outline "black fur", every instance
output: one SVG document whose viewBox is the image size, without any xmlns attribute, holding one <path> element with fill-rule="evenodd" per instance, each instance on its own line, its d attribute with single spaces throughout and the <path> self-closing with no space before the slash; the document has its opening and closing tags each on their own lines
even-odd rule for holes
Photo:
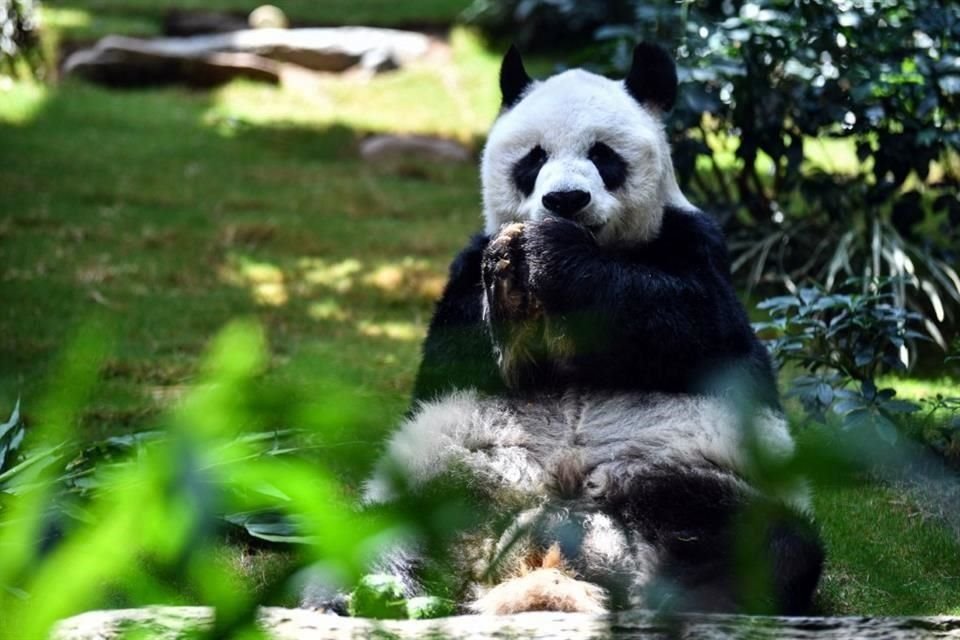
<svg viewBox="0 0 960 640">
<path fill-rule="evenodd" d="M 718 225 L 706 215 L 667 208 L 659 237 L 641 246 L 613 249 L 598 246 L 590 232 L 574 222 L 553 217 L 525 225 L 523 241 L 529 268 L 531 293 L 539 299 L 546 315 L 574 345 L 573 353 L 558 363 L 532 363 L 534 374 L 520 376 L 525 385 L 516 392 L 562 389 L 574 384 L 587 388 L 639 391 L 706 392 L 727 397 L 731 389 L 714 384 L 718 379 L 733 380 L 731 372 L 741 375 L 739 389 L 750 389 L 758 401 L 770 407 L 779 407 L 775 376 L 766 351 L 755 336 L 732 285 L 724 239 Z M 506 392 L 492 355 L 495 350 L 482 315 L 481 259 L 489 238 L 477 236 L 453 263 L 447 288 L 437 308 L 428 336 L 415 390 L 415 400 L 431 398 L 450 390 L 475 387 L 488 392 Z"/>
<path fill-rule="evenodd" d="M 607 510 L 630 529 L 643 531 L 645 539 L 655 542 L 664 552 L 656 574 L 641 598 L 650 606 L 681 610 L 712 611 L 737 611 L 745 613 L 799 615 L 807 612 L 821 571 L 824 556 L 817 533 L 806 519 L 783 505 L 760 496 L 724 473 L 713 474 L 695 470 L 664 469 L 663 474 L 633 478 L 624 486 L 612 488 L 607 494 Z"/>
<path fill-rule="evenodd" d="M 508 109 L 518 102 L 532 81 L 525 69 L 519 52 L 515 46 L 511 46 L 505 55 L 501 67 L 499 80 L 502 97 L 502 109 Z"/>
<path fill-rule="evenodd" d="M 668 112 L 673 108 L 677 97 L 678 80 L 675 65 L 669 53 L 659 46 L 641 42 L 634 49 L 631 68 L 624 82 L 627 90 L 639 103 L 651 105 L 663 112 Z"/>
<path fill-rule="evenodd" d="M 537 145 L 514 165 L 512 172 L 512 178 L 518 190 L 525 196 L 530 196 L 534 190 L 537 178 L 541 169 L 547 160 L 547 155 L 543 148 Z"/>
<path fill-rule="evenodd" d="M 510 332 L 491 330 L 483 313 L 483 280 L 490 238 L 477 235 L 453 263 L 448 284 L 431 323 L 413 400 L 427 400 L 456 389 L 477 388 L 488 395 L 527 394 L 571 388 L 713 394 L 726 398 L 745 389 L 748 401 L 779 409 L 775 377 L 767 352 L 756 338 L 732 285 L 724 238 L 716 222 L 701 212 L 666 208 L 659 236 L 644 244 L 614 248 L 599 246 L 590 232 L 574 222 L 555 217 L 525 223 L 520 241 L 529 291 L 539 306 L 538 322 L 551 323 L 573 348 L 556 359 L 544 345 L 528 350 L 538 358 L 507 385 L 495 361 L 493 340 Z M 823 563 L 823 550 L 814 527 L 805 516 L 756 492 L 727 470 L 667 468 L 663 473 L 624 478 L 620 485 L 606 487 L 601 497 L 587 498 L 568 488 L 556 493 L 559 517 L 543 535 L 567 541 L 565 556 L 575 560 L 577 514 L 603 510 L 626 530 L 639 531 L 662 552 L 653 580 L 640 592 L 617 576 L 586 576 L 608 589 L 613 607 L 645 605 L 682 610 L 800 614 L 808 612 Z M 760 572 L 759 576 L 744 576 L 744 566 Z"/>
<path fill-rule="evenodd" d="M 607 145 L 601 142 L 596 142 L 588 152 L 588 157 L 596 167 L 602 179 L 607 190 L 613 191 L 623 186 L 627 177 L 627 163 L 619 154 Z"/>
<path fill-rule="evenodd" d="M 414 402 L 435 397 L 444 392 L 457 389 L 474 388 L 489 394 L 502 393 L 505 389 L 499 370 L 494 361 L 489 333 L 483 319 L 482 301 L 481 262 L 483 252 L 490 240 L 488 236 L 476 235 L 451 264 L 448 281 L 441 299 L 437 304 L 423 348 L 423 356 L 414 387 L 413 398 Z"/>
</svg>

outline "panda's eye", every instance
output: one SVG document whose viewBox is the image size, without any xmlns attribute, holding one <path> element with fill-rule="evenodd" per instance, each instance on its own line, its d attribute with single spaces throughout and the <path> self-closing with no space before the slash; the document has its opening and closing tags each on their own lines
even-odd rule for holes
<svg viewBox="0 0 960 640">
<path fill-rule="evenodd" d="M 528 196 L 533 192 L 539 172 L 547 160 L 547 154 L 541 146 L 537 145 L 515 164 L 512 171 L 512 177 L 518 189 L 524 196 Z"/>
<path fill-rule="evenodd" d="M 625 183 L 627 174 L 627 163 L 619 154 L 607 145 L 601 142 L 595 142 L 588 152 L 588 158 L 596 167 L 607 189 L 612 191 L 620 187 Z"/>
</svg>

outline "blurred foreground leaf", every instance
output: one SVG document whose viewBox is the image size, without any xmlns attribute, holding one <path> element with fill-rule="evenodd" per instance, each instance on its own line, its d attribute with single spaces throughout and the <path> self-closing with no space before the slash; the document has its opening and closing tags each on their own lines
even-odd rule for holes
<svg viewBox="0 0 960 640">
<path fill-rule="evenodd" d="M 22 442 L 25 433 L 24 426 L 20 421 L 20 400 L 18 399 L 11 415 L 7 422 L 0 424 L 0 472 L 8 470 L 8 454 L 16 451 Z"/>
</svg>

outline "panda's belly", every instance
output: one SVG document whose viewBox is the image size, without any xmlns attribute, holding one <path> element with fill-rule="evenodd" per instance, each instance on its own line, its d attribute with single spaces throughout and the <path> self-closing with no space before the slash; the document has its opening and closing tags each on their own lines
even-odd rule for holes
<svg viewBox="0 0 960 640">
<path fill-rule="evenodd" d="M 735 474 L 744 468 L 745 434 L 735 408 L 716 398 L 686 395 L 621 393 L 569 390 L 561 394 L 544 394 L 518 399 L 484 397 L 472 391 L 458 392 L 422 405 L 401 427 L 388 444 L 387 458 L 406 472 L 414 486 L 438 477 L 454 466 L 465 467 L 488 486 L 541 497 L 549 492 L 577 490 L 569 484 L 578 483 L 591 492 L 603 492 L 613 477 L 662 473 L 665 468 L 724 470 Z M 783 420 L 771 412 L 761 412 L 752 423 L 753 432 L 771 452 L 788 454 L 793 446 Z M 374 502 L 389 498 L 373 479 L 367 498 Z"/>
<path fill-rule="evenodd" d="M 556 492 L 574 496 L 584 491 L 601 495 L 626 475 L 634 477 L 661 473 L 668 468 L 691 470 L 697 468 L 722 469 L 737 473 L 743 466 L 743 434 L 736 413 L 721 401 L 703 397 L 656 394 L 599 394 L 595 392 L 569 391 L 561 395 L 545 395 L 519 401 L 478 401 L 477 410 L 482 415 L 480 432 L 488 436 L 469 444 L 468 464 L 478 473 L 496 477 L 512 489 L 522 489 L 534 493 Z M 503 439 L 503 428 L 513 437 Z"/>
</svg>

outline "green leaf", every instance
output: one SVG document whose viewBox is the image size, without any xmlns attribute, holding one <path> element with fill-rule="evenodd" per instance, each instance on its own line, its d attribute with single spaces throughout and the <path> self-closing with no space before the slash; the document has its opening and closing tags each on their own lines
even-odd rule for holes
<svg viewBox="0 0 960 640">
<path fill-rule="evenodd" d="M 869 348 L 858 351 L 855 355 L 854 362 L 857 367 L 862 367 L 870 363 L 875 358 L 875 352 Z"/>
<path fill-rule="evenodd" d="M 293 544 L 309 544 L 311 539 L 301 534 L 290 520 L 275 513 L 259 512 L 244 512 L 223 516 L 226 521 L 242 528 L 252 537 L 276 543 Z"/>
<path fill-rule="evenodd" d="M 404 619 L 408 617 L 407 603 L 405 602 L 403 586 L 397 577 L 387 574 L 371 574 L 363 577 L 350 597 L 348 609 L 351 616 L 381 619 Z"/>
<path fill-rule="evenodd" d="M 853 411 L 860 409 L 865 409 L 866 405 L 862 398 L 856 399 L 846 399 L 838 401 L 833 408 L 834 412 L 840 415 L 845 415 Z"/>
<path fill-rule="evenodd" d="M 0 471 L 5 471 L 8 465 L 7 460 L 8 454 L 15 452 L 21 444 L 25 434 L 25 430 L 24 425 L 20 423 L 20 400 L 18 399 L 11 415 L 9 419 L 0 426 Z"/>
<path fill-rule="evenodd" d="M 828 406 L 833 402 L 834 394 L 832 387 L 824 382 L 817 385 L 817 397 L 821 404 Z"/>
<path fill-rule="evenodd" d="M 407 613 L 407 617 L 411 619 L 431 619 L 450 616 L 455 614 L 456 610 L 455 603 L 450 600 L 433 596 L 420 596 L 409 599 L 406 603 Z"/>
<path fill-rule="evenodd" d="M 894 413 L 899 413 L 908 414 L 918 411 L 920 408 L 918 404 L 904 400 L 888 400 L 881 403 L 881 407 L 886 411 Z"/>
<path fill-rule="evenodd" d="M 847 413 L 843 418 L 843 427 L 846 429 L 860 429 L 872 426 L 873 422 L 870 410 L 863 408 L 859 408 Z"/>
<path fill-rule="evenodd" d="M 882 440 L 892 445 L 896 443 L 898 439 L 898 431 L 896 425 L 889 419 L 881 413 L 873 413 L 872 417 L 876 431 Z"/>
<path fill-rule="evenodd" d="M 14 488 L 11 481 L 15 479 L 22 484 L 30 483 L 46 468 L 62 460 L 66 452 L 67 444 L 63 444 L 34 451 L 14 466 L 0 474 L 0 489 L 17 494 L 24 487 Z"/>
<path fill-rule="evenodd" d="M 892 399 L 896 394 L 896 390 L 892 388 L 886 388 L 880 389 L 877 393 L 877 397 L 882 401 L 886 401 Z"/>
</svg>

